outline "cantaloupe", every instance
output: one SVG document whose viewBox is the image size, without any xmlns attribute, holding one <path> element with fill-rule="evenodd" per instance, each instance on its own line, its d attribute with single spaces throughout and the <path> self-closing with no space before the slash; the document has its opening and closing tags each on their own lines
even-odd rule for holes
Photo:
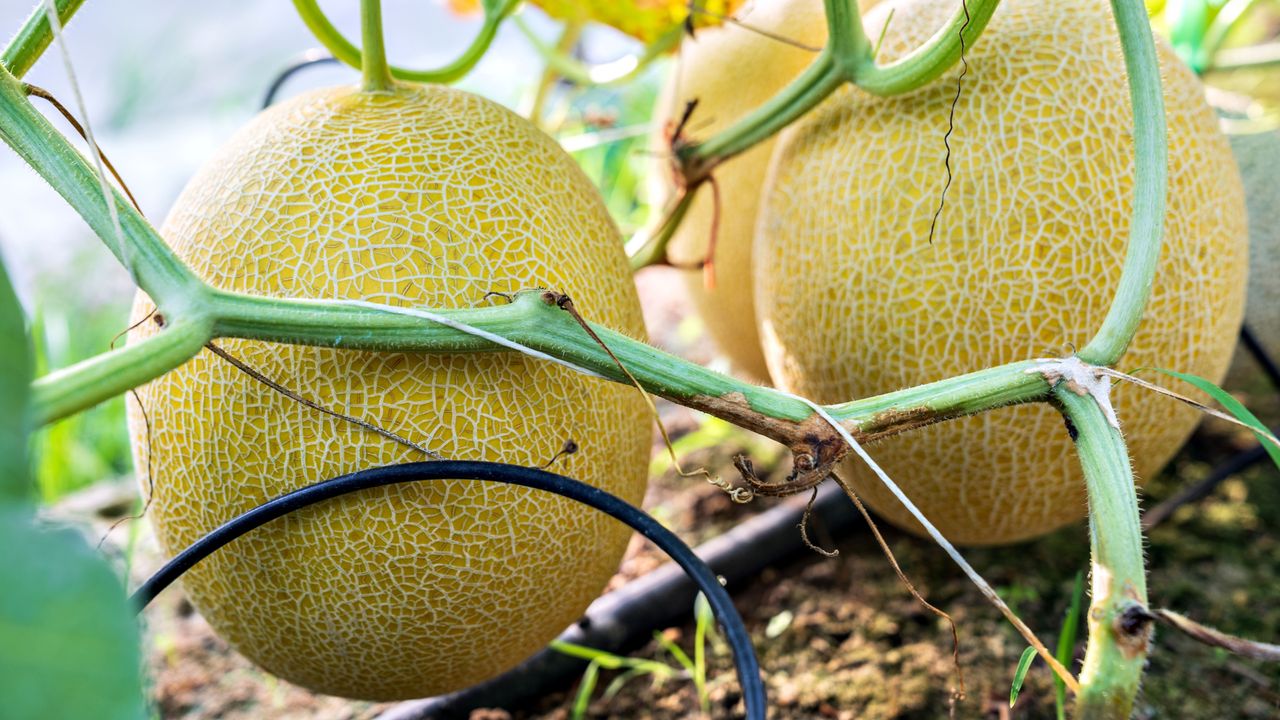
<svg viewBox="0 0 1280 720">
<path fill-rule="evenodd" d="M 369 94 L 346 88 L 315 91 L 264 112 L 231 140 L 187 186 L 162 229 L 167 242 L 204 278 L 218 288 L 271 296 L 359 299 L 401 306 L 452 308 L 486 304 L 485 292 L 547 287 L 569 293 L 585 317 L 638 338 L 645 332 L 620 237 L 595 188 L 557 144 L 523 119 L 485 99 L 447 88 L 400 86 L 390 93 Z M 238 651 L 285 679 L 324 693 L 368 699 L 410 698 L 449 692 L 493 676 L 540 648 L 578 617 L 614 572 L 630 531 L 600 513 L 554 496 L 506 486 L 459 480 L 399 486 L 345 497 L 295 513 L 232 543 L 195 568 L 182 581 L 196 607 Z M 512 353 L 453 355 L 385 354 L 227 340 L 222 346 L 270 378 L 317 402 L 406 436 L 448 458 L 543 465 L 572 438 L 581 451 L 558 461 L 555 469 L 638 503 L 644 493 L 650 433 L 645 404 L 637 392 Z M 129 411 L 137 469 L 155 478 L 149 514 L 164 549 L 174 553 L 226 520 L 286 491 L 364 468 L 425 457 L 276 393 L 207 352 L 139 391 L 151 431 L 137 405 Z M 140 318 L 152 306 L 140 296 L 134 314 Z M 147 322 L 133 339 L 155 332 Z"/>
<path fill-rule="evenodd" d="M 826 403 L 863 397 L 1016 360 L 1066 354 L 1088 342 L 1105 315 L 1122 269 L 1134 187 L 1131 108 L 1117 31 L 1106 0 L 1005 0 L 968 56 L 969 70 L 956 109 L 951 162 L 955 175 L 932 245 L 928 232 L 945 180 L 943 140 L 959 70 L 907 96 L 880 100 L 846 87 L 784 133 L 775 150 L 754 253 L 755 302 L 769 370 L 780 386 Z M 1169 189 L 1164 250 L 1144 322 L 1119 368 L 1164 367 L 1221 379 L 1242 317 L 1247 262 L 1245 207 L 1239 172 L 1198 81 L 1162 42 L 1160 49 L 1169 127 Z M 1084 516 L 1087 503 L 1079 466 L 1060 413 L 1039 404 L 999 410 L 913 432 L 875 445 L 870 451 L 933 522 L 953 541 L 971 544 L 1003 543 L 1037 536 Z M 1198 422 L 1196 411 L 1133 387 L 1120 387 L 1113 395 L 1139 480 L 1151 477 L 1166 463 Z M 951 0 L 909 0 L 881 5 L 866 18 L 872 39 L 894 11 L 880 60 L 891 61 L 923 43 L 956 9 Z M 898 524 L 914 527 L 908 514 L 869 472 L 854 462 L 844 468 L 872 506 Z"/>
</svg>

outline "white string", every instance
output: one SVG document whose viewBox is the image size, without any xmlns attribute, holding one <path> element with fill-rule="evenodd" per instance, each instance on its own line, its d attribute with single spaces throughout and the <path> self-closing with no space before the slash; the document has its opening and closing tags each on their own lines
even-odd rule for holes
<svg viewBox="0 0 1280 720">
<path fill-rule="evenodd" d="M 555 357 L 497 334 L 467 324 L 449 317 L 420 309 L 383 305 L 365 301 L 348 300 L 337 302 L 341 305 L 346 305 L 420 318 L 443 325 L 486 340 L 529 356 L 548 361 L 589 376 L 607 380 L 607 377 L 594 371 Z"/>
<path fill-rule="evenodd" d="M 96 170 L 100 185 L 116 236 L 122 264 L 136 282 L 136 274 L 129 256 L 129 246 L 125 241 L 121 224 L 113 193 L 105 172 L 101 154 L 92 129 L 88 111 L 78 84 L 69 51 L 63 37 L 63 30 L 57 11 L 54 0 L 44 0 L 45 12 L 61 56 L 81 121 Z"/>
<path fill-rule="evenodd" d="M 823 407 L 806 398 L 783 391 L 778 392 L 808 406 L 834 429 L 837 433 L 872 470 L 890 491 L 925 529 L 931 537 L 951 558 L 980 590 L 1002 613 L 1060 676 L 1075 690 L 1078 686 L 1073 676 L 1048 651 L 1029 628 L 1012 611 L 985 580 L 912 502 L 901 489 L 841 424 L 834 419 Z"/>
</svg>

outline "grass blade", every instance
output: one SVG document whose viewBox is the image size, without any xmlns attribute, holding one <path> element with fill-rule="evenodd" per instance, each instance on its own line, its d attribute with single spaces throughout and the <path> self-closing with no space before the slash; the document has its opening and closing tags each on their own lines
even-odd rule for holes
<svg viewBox="0 0 1280 720">
<path fill-rule="evenodd" d="M 1255 435 L 1266 450 L 1276 467 L 1280 470 L 1280 448 L 1269 440 L 1270 431 L 1258 418 L 1241 403 L 1224 390 L 1205 378 L 1191 374 L 1157 368 L 1155 370 L 1183 381 L 1193 386 L 1212 397 L 1230 414 L 1241 422 L 1255 429 Z"/>
<path fill-rule="evenodd" d="M 1079 622 L 1084 588 L 1084 577 L 1083 572 L 1078 572 L 1075 578 L 1072 594 L 1072 600 L 1062 628 L 1060 632 L 1056 651 L 1056 655 L 1060 663 L 1069 667 L 1074 655 L 1074 649 L 1078 639 Z M 1062 680 L 1055 675 L 1055 707 L 1058 720 L 1066 720 L 1066 687 Z"/>
<path fill-rule="evenodd" d="M 1033 647 L 1027 647 L 1022 654 L 1015 673 L 1011 687 L 1009 705 L 1012 708 L 1016 702 L 1026 675 L 1032 663 L 1036 656 L 1036 649 Z"/>
<path fill-rule="evenodd" d="M 692 678 L 695 674 L 696 670 L 693 662 L 685 651 L 678 645 L 660 632 L 654 632 L 655 639 L 685 670 Z"/>
<path fill-rule="evenodd" d="M 593 660 L 587 667 L 579 686 L 578 692 L 575 699 L 571 717 L 575 720 L 581 720 L 585 717 L 590 701 L 598 680 L 600 664 Z"/>
</svg>

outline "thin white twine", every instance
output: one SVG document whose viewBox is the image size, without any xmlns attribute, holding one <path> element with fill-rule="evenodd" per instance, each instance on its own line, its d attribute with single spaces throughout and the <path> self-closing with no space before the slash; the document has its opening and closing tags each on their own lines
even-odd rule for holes
<svg viewBox="0 0 1280 720">
<path fill-rule="evenodd" d="M 90 151 L 96 170 L 100 185 L 116 236 L 122 264 L 136 283 L 136 273 L 129 257 L 129 247 L 124 238 L 121 224 L 112 189 L 107 178 L 100 150 L 93 133 L 89 115 L 76 76 L 69 51 L 63 37 L 63 29 L 58 16 L 54 0 L 44 0 L 45 12 L 62 59 Z"/>
<path fill-rule="evenodd" d="M 1048 651 L 1033 633 L 1004 602 L 982 576 L 975 570 L 905 494 L 901 489 L 841 424 L 834 419 L 823 407 L 804 397 L 778 390 L 780 394 L 801 402 L 809 407 L 834 429 L 837 433 L 872 470 L 890 491 L 925 529 L 931 537 L 951 558 L 980 590 L 1019 631 L 1046 661 L 1074 690 L 1077 686 L 1073 677 Z"/>
<path fill-rule="evenodd" d="M 535 358 L 542 359 L 592 377 L 609 380 L 606 376 L 575 364 L 555 357 L 495 333 L 472 326 L 452 318 L 421 309 L 384 305 L 366 301 L 346 300 L 337 303 L 352 306 L 420 318 L 461 331 Z"/>
</svg>

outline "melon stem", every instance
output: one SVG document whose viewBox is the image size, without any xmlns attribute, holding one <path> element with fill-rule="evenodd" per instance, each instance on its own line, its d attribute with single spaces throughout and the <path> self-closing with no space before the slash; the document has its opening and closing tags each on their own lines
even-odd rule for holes
<svg viewBox="0 0 1280 720">
<path fill-rule="evenodd" d="M 8 45 L 0 55 L 0 65 L 20 80 L 30 69 L 52 42 L 53 35 L 43 3 L 39 1 L 30 15 Z M 60 24 L 64 27 L 86 0 L 55 0 L 55 6 Z"/>
<path fill-rule="evenodd" d="M 381 10 L 381 0 L 361 0 L 361 24 L 363 45 L 361 62 L 363 82 L 363 91 L 368 92 L 386 92 L 392 89 L 392 79 L 386 58 Z"/>
<path fill-rule="evenodd" d="M 1091 603 L 1088 615 L 1088 640 L 1076 703 L 1076 719 L 1122 720 L 1130 717 L 1146 659 L 1152 626 L 1147 607 L 1147 595 L 1141 527 L 1134 479 L 1126 446 L 1120 430 L 1112 425 L 1097 398 L 1072 391 L 1064 381 L 1054 388 L 1054 396 L 1076 434 L 1075 445 L 1082 467 L 1088 493 L 1091 548 Z"/>
</svg>

